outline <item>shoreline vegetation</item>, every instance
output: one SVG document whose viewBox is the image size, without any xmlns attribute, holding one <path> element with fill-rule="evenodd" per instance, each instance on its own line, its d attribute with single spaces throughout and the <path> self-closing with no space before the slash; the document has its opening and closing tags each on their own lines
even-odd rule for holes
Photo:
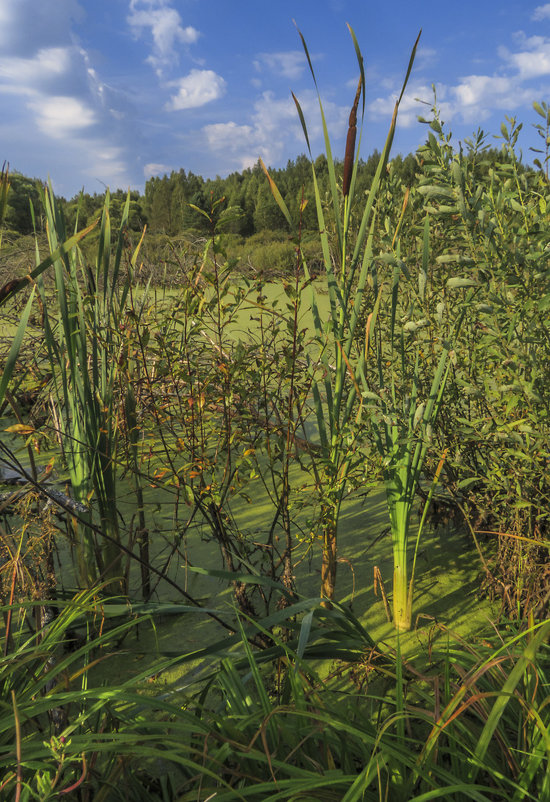
<svg viewBox="0 0 550 802">
<path fill-rule="evenodd" d="M 92 802 L 275 800 L 343 802 L 453 800 L 550 800 L 550 333 L 547 320 L 550 306 L 550 108 L 534 102 L 541 148 L 532 168 L 524 165 L 516 148 L 521 124 L 509 117 L 501 126 L 499 151 L 481 129 L 457 148 L 433 104 L 425 143 L 414 156 L 391 158 L 394 130 L 418 45 L 413 46 L 384 147 L 363 162 L 360 155 L 365 79 L 361 50 L 350 27 L 359 73 L 343 160 L 334 160 L 320 100 L 326 155 L 310 153 L 308 122 L 294 97 L 308 153 L 280 170 L 256 167 L 211 183 L 184 171 L 148 181 L 144 197 L 119 191 L 65 201 L 46 186 L 4 169 L 0 175 L 1 271 L 0 478 L 0 799 Z"/>
</svg>

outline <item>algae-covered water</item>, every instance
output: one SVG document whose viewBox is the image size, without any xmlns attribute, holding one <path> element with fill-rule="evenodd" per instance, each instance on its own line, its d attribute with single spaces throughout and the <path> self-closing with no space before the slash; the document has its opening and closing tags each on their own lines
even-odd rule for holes
<svg viewBox="0 0 550 802">
<path fill-rule="evenodd" d="M 374 640 L 393 642 L 396 635 L 387 617 L 379 580 L 375 583 L 375 573 L 383 581 L 390 605 L 393 567 L 392 547 L 384 488 L 379 486 L 350 494 L 343 502 L 339 526 L 339 559 L 336 592 L 337 601 L 351 609 Z M 404 637 L 403 644 L 412 648 L 419 638 L 425 640 L 432 626 L 442 624 L 466 636 L 484 625 L 491 616 L 490 604 L 479 600 L 479 559 L 467 534 L 443 522 L 423 532 L 417 557 L 413 614 L 413 632 Z M 174 490 L 144 486 L 144 497 L 151 547 L 151 561 L 159 568 L 164 568 L 171 554 L 167 575 L 195 599 L 228 619 L 234 614 L 233 597 L 227 581 L 197 573 L 193 569 L 219 570 L 223 568 L 219 547 L 205 523 L 198 516 L 188 528 L 184 524 L 190 510 L 183 505 L 175 516 Z M 191 652 L 227 633 L 202 612 L 192 608 L 176 589 L 153 576 L 152 605 L 167 603 L 177 605 L 178 612 L 172 615 L 167 608 L 153 621 L 141 625 L 124 640 L 123 670 L 133 670 L 156 654 L 167 652 Z M 318 540 L 300 542 L 301 533 L 307 533 L 307 510 L 294 513 L 293 527 L 296 592 L 303 598 L 318 598 L 320 587 L 321 544 Z M 244 537 L 263 544 L 276 511 L 259 482 L 247 486 L 248 502 L 243 496 L 232 499 L 231 510 L 237 531 Z M 234 317 L 228 329 L 228 335 L 236 340 L 247 337 L 263 307 L 289 313 L 285 305 L 290 302 L 279 283 L 264 285 L 265 304 L 255 305 L 253 294 Z M 119 507 L 122 530 L 135 529 L 137 508 L 134 488 L 126 477 L 119 482 Z M 67 543 L 60 530 L 57 550 L 58 574 L 62 591 L 69 593 L 76 587 Z M 140 611 L 140 570 L 136 563 L 130 569 L 130 599 Z M 172 304 L 178 291 L 154 290 L 150 301 L 155 305 Z M 313 331 L 311 308 L 305 302 L 299 324 L 304 331 Z M 292 483 L 295 487 L 304 479 L 297 463 L 292 470 Z M 322 314 L 328 314 L 328 297 L 321 293 L 318 297 Z M 10 446 L 22 445 L 22 439 L 9 437 Z M 409 536 L 413 543 L 416 534 L 414 525 Z M 21 459 L 25 463 L 25 451 L 19 448 Z M 259 617 L 266 614 L 257 603 Z M 44 463 L 48 455 L 43 453 L 39 459 Z M 315 440 L 314 429 L 307 436 Z M 181 612 L 181 604 L 187 605 L 187 611 Z"/>
<path fill-rule="evenodd" d="M 440 526 L 428 527 L 422 537 L 417 558 L 412 631 L 401 636 L 401 647 L 404 654 L 412 654 L 424 649 L 429 640 L 440 636 L 447 628 L 464 637 L 472 637 L 478 632 L 486 630 L 493 613 L 489 601 L 479 599 L 479 559 L 466 533 L 444 523 Z M 395 647 L 396 633 L 388 619 L 378 583 L 375 594 L 375 568 L 383 580 L 390 605 L 393 567 L 392 547 L 383 486 L 379 486 L 367 494 L 350 495 L 343 503 L 339 529 L 339 560 L 335 600 L 352 610 L 374 641 Z M 124 654 L 120 658 L 124 671 L 139 672 L 157 655 L 190 653 L 227 636 L 228 632 L 200 611 L 191 609 L 170 616 L 165 608 L 160 619 L 142 624 L 128 635 L 123 644 Z M 218 546 L 200 524 L 188 532 L 185 545 L 186 564 L 182 558 L 174 562 L 170 574 L 206 607 L 214 610 L 229 622 L 235 614 L 233 595 L 226 582 L 190 571 L 188 565 L 214 569 L 222 568 Z M 319 597 L 321 550 L 319 542 L 309 547 L 297 546 L 295 554 L 295 587 L 301 599 Z M 260 540 L 266 534 L 274 511 L 258 489 L 252 503 L 237 502 L 233 510 L 240 531 Z M 177 605 L 185 602 L 174 589 L 161 584 L 156 595 L 156 601 L 169 601 Z M 159 549 L 170 540 L 166 529 L 155 545 Z M 165 681 L 176 679 L 181 669 L 166 674 Z M 157 512 L 162 520 L 162 503 Z M 411 539 L 417 535 L 413 525 Z"/>
</svg>

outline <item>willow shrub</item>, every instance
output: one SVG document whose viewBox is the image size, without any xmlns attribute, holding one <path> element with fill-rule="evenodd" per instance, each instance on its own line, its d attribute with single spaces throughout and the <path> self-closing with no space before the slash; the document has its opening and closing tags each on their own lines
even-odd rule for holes
<svg viewBox="0 0 550 802">
<path fill-rule="evenodd" d="M 550 534 L 547 503 L 550 486 L 548 439 L 549 430 L 550 344 L 548 325 L 550 258 L 547 235 L 550 203 L 550 186 L 544 171 L 525 167 L 517 153 L 521 125 L 511 119 L 501 126 L 502 148 L 496 159 L 488 148 L 487 135 L 479 130 L 460 153 L 453 149 L 451 134 L 444 129 L 435 110 L 428 141 L 418 154 L 422 161 L 415 203 L 428 206 L 434 230 L 433 247 L 433 280 L 441 289 L 449 285 L 458 271 L 470 281 L 476 292 L 455 345 L 456 360 L 450 375 L 446 402 L 434 434 L 441 448 L 449 448 L 441 480 L 457 501 L 485 555 L 486 587 L 501 596 L 505 613 L 524 616 L 529 610 L 545 616 L 550 588 L 548 577 Z M 441 314 L 448 320 L 457 314 L 457 296 L 447 292 Z"/>
</svg>

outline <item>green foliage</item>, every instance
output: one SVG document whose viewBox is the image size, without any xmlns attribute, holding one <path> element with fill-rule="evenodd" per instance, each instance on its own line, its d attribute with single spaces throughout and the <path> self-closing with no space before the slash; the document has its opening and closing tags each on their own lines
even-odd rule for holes
<svg viewBox="0 0 550 802">
<path fill-rule="evenodd" d="M 256 235 L 248 240 L 246 244 L 247 255 L 255 270 L 260 272 L 267 276 L 287 276 L 293 272 L 296 264 L 296 250 L 294 244 L 290 241 L 274 241 L 269 232 L 265 231 L 260 235 Z M 257 238 L 261 242 L 256 242 Z"/>
<path fill-rule="evenodd" d="M 549 488 L 547 439 L 548 425 L 548 336 L 545 312 L 548 301 L 549 252 L 547 247 L 548 185 L 543 175 L 524 170 L 514 150 L 519 128 L 513 120 L 502 127 L 503 147 L 499 160 L 493 162 L 482 131 L 468 145 L 467 159 L 451 150 L 450 138 L 436 119 L 433 126 L 436 134 L 421 151 L 425 169 L 419 183 L 419 192 L 430 201 L 433 227 L 442 235 L 433 239 L 434 279 L 447 295 L 435 315 L 441 322 L 454 320 L 461 297 L 467 305 L 466 322 L 455 342 L 448 392 L 437 431 L 440 445 L 450 450 L 441 479 L 452 496 L 456 499 L 470 527 L 488 533 L 498 550 L 489 549 L 489 563 L 485 565 L 489 592 L 502 593 L 503 606 L 509 614 L 526 614 L 530 607 L 542 613 L 548 588 L 544 578 L 548 555 L 547 493 Z M 457 288 L 458 271 L 462 288 L 471 285 L 475 292 Z"/>
<path fill-rule="evenodd" d="M 76 247 L 54 260 L 55 296 L 59 312 L 57 317 L 50 314 L 44 284 L 40 280 L 38 285 L 42 303 L 45 341 L 53 384 L 52 401 L 55 409 L 64 460 L 74 497 L 81 507 L 81 520 L 74 537 L 80 583 L 87 588 L 98 576 L 116 578 L 120 583 L 122 573 L 117 504 L 117 451 L 119 434 L 115 410 L 119 378 L 118 370 L 121 347 L 119 332 L 124 316 L 125 301 L 130 286 L 133 255 L 126 267 L 128 274 L 119 284 L 119 276 L 123 268 L 125 225 L 129 213 L 130 197 L 126 201 L 114 253 L 112 251 L 108 196 L 103 211 L 94 271 L 85 265 Z M 50 189 L 42 198 L 48 221 L 49 250 L 55 255 L 59 242 L 65 239 L 65 222 Z M 101 545 L 95 545 L 89 503 L 93 492 L 97 501 L 102 537 Z"/>
<path fill-rule="evenodd" d="M 10 192 L 9 201 L 5 209 L 3 218 L 7 227 L 23 235 L 32 233 L 35 228 L 31 207 L 38 208 L 41 189 L 41 182 L 36 179 L 30 179 L 14 171 L 10 176 Z M 39 218 L 36 222 L 41 230 L 43 227 L 43 219 Z"/>
<path fill-rule="evenodd" d="M 426 143 L 414 157 L 390 159 L 395 115 L 383 151 L 363 163 L 354 146 L 363 104 L 358 90 L 350 117 L 349 146 L 343 162 L 333 157 L 322 112 L 327 156 L 300 157 L 282 170 L 253 169 L 209 182 L 183 171 L 147 182 L 146 196 L 85 196 L 66 205 L 47 190 L 40 201 L 48 227 L 50 256 L 0 288 L 3 310 L 30 284 L 34 287 L 3 353 L 0 400 L 12 410 L 8 434 L 24 437 L 30 461 L 49 443 L 48 471 L 22 470 L 22 484 L 2 495 L 0 590 L 5 627 L 0 644 L 0 793 L 19 800 L 57 798 L 61 792 L 93 800 L 127 799 L 450 800 L 549 799 L 549 626 L 550 377 L 547 104 L 534 104 L 544 145 L 537 172 L 526 168 L 516 150 L 521 126 L 511 117 L 501 125 L 501 150 L 490 148 L 482 130 L 456 149 L 434 103 Z M 438 623 L 375 644 L 371 630 L 373 599 L 367 577 L 357 577 L 367 612 L 360 619 L 338 602 L 337 543 L 341 503 L 349 491 L 367 489 L 384 480 L 394 559 L 393 621 L 399 631 L 411 626 L 416 551 L 423 527 L 446 506 L 459 517 L 478 549 L 485 591 L 501 597 L 501 621 L 480 640 L 462 641 Z M 192 611 L 226 630 L 204 628 L 196 649 L 172 641 L 138 677 L 102 686 L 95 671 L 135 625 L 132 616 L 190 615 Z M 321 552 L 322 602 L 301 598 L 298 564 Z M 197 576 L 230 587 L 234 606 L 207 607 L 192 590 Z M 31 382 L 45 409 L 41 423 L 15 396 Z M 58 545 L 65 575 L 71 558 L 80 591 L 72 598 L 53 558 Z M 12 215 L 7 173 L 0 180 L 0 215 Z M 149 253 L 137 236 L 147 216 L 154 231 Z M 175 684 L 159 688 L 154 677 L 171 667 Z M 193 547 L 199 542 L 209 560 L 195 565 Z M 155 602 L 168 588 L 178 603 Z M 100 215 L 100 225 L 67 235 Z M 17 459 L 3 442 L 2 463 Z M 362 55 L 351 31 L 362 79 Z M 121 601 L 107 598 L 115 582 Z M 413 525 L 420 498 L 421 527 Z M 307 143 L 307 124 L 296 99 Z"/>
</svg>

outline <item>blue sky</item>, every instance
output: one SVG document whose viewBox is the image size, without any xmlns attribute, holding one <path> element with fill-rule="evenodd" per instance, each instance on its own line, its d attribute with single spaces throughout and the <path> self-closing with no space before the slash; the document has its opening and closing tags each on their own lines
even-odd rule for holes
<svg viewBox="0 0 550 802">
<path fill-rule="evenodd" d="M 342 155 L 349 112 L 358 77 L 357 61 L 346 23 L 353 26 L 365 59 L 367 78 L 367 114 L 362 150 L 364 156 L 383 144 L 396 95 L 418 30 L 423 29 L 418 55 L 402 110 L 393 153 L 413 151 L 423 140 L 427 130 L 416 119 L 430 109 L 415 99 L 433 102 L 432 84 L 436 85 L 441 114 L 457 143 L 480 127 L 496 135 L 506 114 L 524 121 L 522 144 L 525 160 L 532 160 L 527 147 L 538 144 L 531 124 L 539 121 L 532 110 L 532 101 L 550 101 L 550 3 L 509 0 L 461 0 L 460 4 L 429 0 L 274 0 L 0 0 L 0 160 L 28 175 L 44 178 L 50 175 L 58 193 L 70 197 L 83 187 L 90 192 L 102 192 L 104 186 L 141 189 L 149 176 L 183 168 L 209 178 L 251 166 L 260 155 L 271 166 L 282 166 L 306 149 L 290 91 L 299 97 L 310 129 L 314 154 L 321 152 L 320 120 L 312 81 L 293 19 L 306 38 L 324 101 L 336 155 Z"/>
</svg>

